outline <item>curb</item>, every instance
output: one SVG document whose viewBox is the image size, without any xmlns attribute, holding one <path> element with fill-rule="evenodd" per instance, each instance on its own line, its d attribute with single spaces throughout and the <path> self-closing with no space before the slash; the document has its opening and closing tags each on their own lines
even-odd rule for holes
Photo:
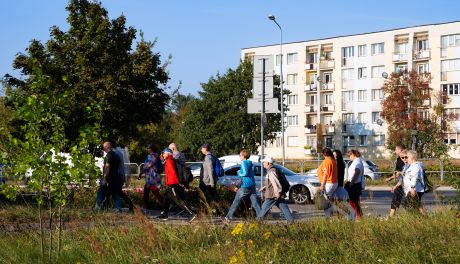
<svg viewBox="0 0 460 264">
<path fill-rule="evenodd" d="M 365 189 L 365 191 L 391 191 L 392 186 L 366 186 Z M 437 186 L 439 187 L 435 187 L 435 191 L 455 191 L 456 189 L 450 186 Z"/>
</svg>

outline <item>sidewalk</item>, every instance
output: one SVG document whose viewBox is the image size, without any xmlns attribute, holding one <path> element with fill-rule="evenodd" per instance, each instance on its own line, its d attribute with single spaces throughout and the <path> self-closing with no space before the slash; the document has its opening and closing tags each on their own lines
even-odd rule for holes
<svg viewBox="0 0 460 264">
<path fill-rule="evenodd" d="M 391 191 L 392 186 L 372 186 L 366 185 L 365 190 L 366 191 Z M 450 186 L 437 186 L 439 187 L 435 187 L 435 191 L 455 191 L 455 188 L 454 188 Z"/>
</svg>

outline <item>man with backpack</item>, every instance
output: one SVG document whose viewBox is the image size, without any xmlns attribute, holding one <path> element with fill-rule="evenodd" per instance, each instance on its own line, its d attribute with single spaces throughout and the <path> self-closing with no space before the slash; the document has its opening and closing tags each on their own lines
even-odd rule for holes
<svg viewBox="0 0 460 264">
<path fill-rule="evenodd" d="M 269 211 L 275 205 L 280 209 L 286 219 L 290 224 L 294 219 L 288 206 L 285 199 L 286 192 L 289 190 L 289 184 L 286 179 L 284 175 L 276 169 L 273 165 L 273 161 L 272 157 L 268 156 L 262 160 L 264 168 L 266 169 L 267 173 L 264 180 L 264 186 L 259 189 L 260 192 L 264 191 L 264 201 L 258 216 L 257 217 L 258 220 L 262 220 Z"/>
<path fill-rule="evenodd" d="M 160 174 L 163 173 L 163 165 L 159 156 L 154 150 L 152 144 L 147 145 L 147 151 L 148 153 L 142 169 L 138 176 L 138 180 L 140 180 L 141 176 L 145 174 L 145 182 L 143 196 L 143 205 L 142 210 L 146 210 L 148 208 L 149 198 L 149 194 L 151 190 L 161 205 L 163 205 L 163 197 L 159 192 L 161 188 L 162 183 Z"/>
<path fill-rule="evenodd" d="M 216 186 L 218 179 L 218 172 L 215 168 L 220 165 L 219 160 L 211 153 L 210 148 L 211 148 L 210 144 L 203 144 L 201 147 L 201 152 L 205 155 L 202 167 L 200 173 L 200 182 L 199 187 L 201 191 L 205 194 L 208 204 L 211 202 L 217 202 L 217 193 Z"/>
</svg>

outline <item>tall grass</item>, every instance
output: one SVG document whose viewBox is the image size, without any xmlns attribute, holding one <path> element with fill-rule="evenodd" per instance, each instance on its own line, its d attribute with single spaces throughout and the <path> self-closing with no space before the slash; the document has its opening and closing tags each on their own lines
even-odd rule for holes
<svg viewBox="0 0 460 264">
<path fill-rule="evenodd" d="M 317 219 L 305 222 L 299 222 L 291 225 L 250 223 L 226 226 L 197 224 L 185 225 L 173 225 L 151 222 L 140 215 L 136 215 L 134 223 L 116 226 L 101 221 L 91 228 L 83 228 L 64 231 L 62 255 L 58 260 L 55 255 L 52 262 L 63 263 L 270 263 L 449 263 L 460 263 L 460 220 L 448 211 L 422 217 L 403 213 L 396 219 L 386 221 L 370 218 L 355 222 L 336 220 Z M 40 261 L 39 236 L 36 231 L 26 233 L 0 234 L 0 263 L 32 263 L 49 262 L 48 258 Z"/>
</svg>

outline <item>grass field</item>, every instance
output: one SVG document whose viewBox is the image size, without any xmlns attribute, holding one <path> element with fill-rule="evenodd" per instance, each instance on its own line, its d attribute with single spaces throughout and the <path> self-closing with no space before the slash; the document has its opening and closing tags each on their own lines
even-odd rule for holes
<svg viewBox="0 0 460 264">
<path fill-rule="evenodd" d="M 63 231 L 63 249 L 60 257 L 54 256 L 52 261 L 58 263 L 460 263 L 460 219 L 451 212 L 446 211 L 424 217 L 407 214 L 401 214 L 398 218 L 386 221 L 373 218 L 364 219 L 358 222 L 334 219 L 319 219 L 287 225 L 277 224 L 244 223 L 228 225 L 207 225 L 201 224 L 171 225 L 148 221 L 141 213 L 131 216 L 131 223 L 113 225 L 114 218 L 106 217 L 94 219 L 95 225 L 90 228 L 76 228 Z M 13 233 L 0 233 L 0 263 L 32 263 L 49 262 L 49 258 L 41 259 L 38 231 Z"/>
</svg>

